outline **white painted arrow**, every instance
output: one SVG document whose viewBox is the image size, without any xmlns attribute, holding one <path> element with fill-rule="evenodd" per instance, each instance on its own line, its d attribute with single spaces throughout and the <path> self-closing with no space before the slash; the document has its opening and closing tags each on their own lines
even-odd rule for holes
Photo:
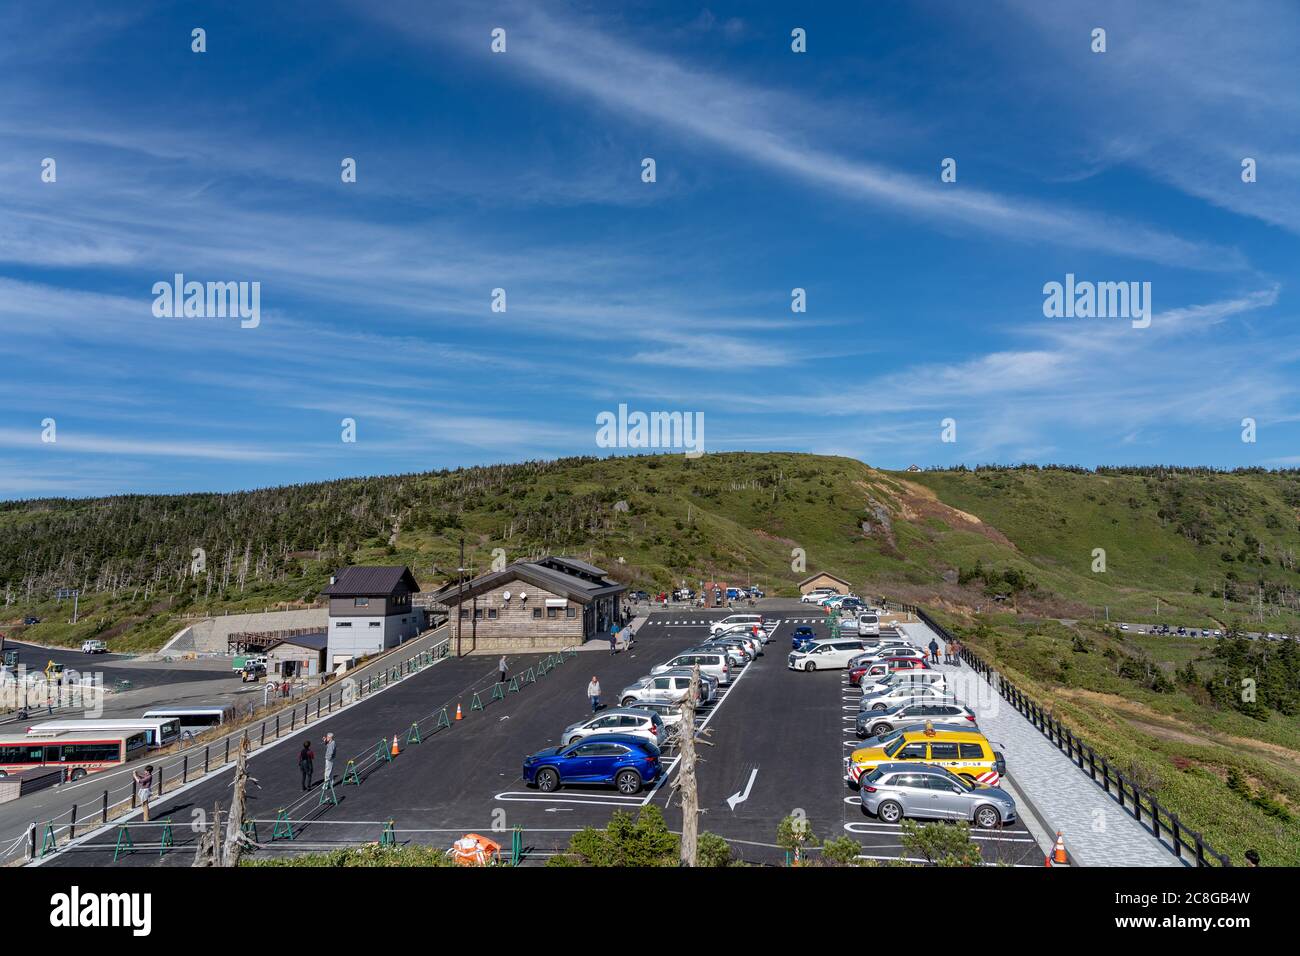
<svg viewBox="0 0 1300 956">
<path fill-rule="evenodd" d="M 546 808 L 545 812 L 572 812 L 572 808 Z"/>
<path fill-rule="evenodd" d="M 751 773 L 743 793 L 737 792 L 726 800 L 734 813 L 735 806 L 739 803 L 744 802 L 748 799 L 758 772 L 758 768 L 754 768 Z"/>
</svg>

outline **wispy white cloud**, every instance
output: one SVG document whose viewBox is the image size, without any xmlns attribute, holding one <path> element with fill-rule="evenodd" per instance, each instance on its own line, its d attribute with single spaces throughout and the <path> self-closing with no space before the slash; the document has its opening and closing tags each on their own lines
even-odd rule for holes
<svg viewBox="0 0 1300 956">
<path fill-rule="evenodd" d="M 690 66 L 633 44 L 581 17 L 561 18 L 532 5 L 511 4 L 505 17 L 515 38 L 509 52 L 512 62 L 522 62 L 539 81 L 602 106 L 607 115 L 637 117 L 678 132 L 690 141 L 804 180 L 839 197 L 869 202 L 946 226 L 963 228 L 1028 242 L 1049 242 L 1166 264 L 1213 271 L 1246 267 L 1245 259 L 1237 250 L 1177 235 L 1133 221 L 1091 213 L 1087 210 L 1005 195 L 972 187 L 946 188 L 937 181 L 883 167 L 871 161 L 818 147 L 809 135 L 792 131 L 799 117 L 817 114 L 816 105 Z M 402 2 L 365 8 L 367 12 L 426 44 L 444 46 L 452 39 L 459 49 L 479 50 L 487 57 L 481 17 L 473 7 L 431 22 L 417 5 Z"/>
</svg>

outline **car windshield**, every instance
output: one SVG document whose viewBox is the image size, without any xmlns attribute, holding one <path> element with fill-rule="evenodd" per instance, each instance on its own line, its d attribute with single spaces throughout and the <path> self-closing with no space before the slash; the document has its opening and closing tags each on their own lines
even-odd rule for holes
<svg viewBox="0 0 1300 956">
<path fill-rule="evenodd" d="M 884 752 L 891 758 L 897 753 L 906 745 L 906 741 L 900 732 L 897 738 L 887 741 L 884 745 Z"/>
</svg>

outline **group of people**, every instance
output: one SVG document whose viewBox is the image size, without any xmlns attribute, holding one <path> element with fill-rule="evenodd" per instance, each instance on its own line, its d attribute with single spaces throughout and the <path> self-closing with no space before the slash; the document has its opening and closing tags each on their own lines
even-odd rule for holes
<svg viewBox="0 0 1300 956">
<path fill-rule="evenodd" d="M 943 645 L 943 664 L 960 664 L 960 658 L 963 648 L 958 640 L 954 639 Z M 936 638 L 932 638 L 928 646 L 930 662 L 934 664 L 940 664 L 940 646 Z"/>
<path fill-rule="evenodd" d="M 301 786 L 303 791 L 311 790 L 314 785 L 314 766 L 315 754 L 310 741 L 305 741 L 298 757 L 298 766 L 302 776 Z M 327 781 L 332 786 L 337 745 L 335 736 L 331 731 L 324 736 L 324 779 L 322 785 Z"/>
</svg>

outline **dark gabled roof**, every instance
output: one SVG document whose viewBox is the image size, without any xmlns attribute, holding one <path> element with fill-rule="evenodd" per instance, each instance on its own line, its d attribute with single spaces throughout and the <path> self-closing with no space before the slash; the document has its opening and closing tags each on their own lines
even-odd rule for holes
<svg viewBox="0 0 1300 956">
<path fill-rule="evenodd" d="M 420 588 L 407 566 L 350 566 L 339 570 L 334 576 L 334 582 L 323 590 L 322 594 L 332 596 L 370 596 L 389 595 L 400 591 L 419 592 Z"/>
<path fill-rule="evenodd" d="M 325 648 L 328 643 L 328 632 L 315 633 L 296 635 L 278 640 L 266 647 L 267 652 L 281 645 L 286 644 L 319 651 Z"/>
<path fill-rule="evenodd" d="M 851 587 L 851 582 L 837 576 L 829 572 L 816 572 L 798 583 L 800 587 L 822 576 L 828 577 L 845 585 Z"/>
<path fill-rule="evenodd" d="M 575 571 L 581 570 L 575 565 L 569 565 L 570 559 L 545 558 L 538 561 L 516 561 L 500 571 L 486 573 L 464 583 L 463 591 L 459 590 L 456 583 L 450 583 L 432 595 L 432 600 L 440 604 L 455 605 L 464 599 L 469 599 L 515 580 L 519 580 L 584 604 L 589 603 L 596 598 L 625 591 L 627 586 L 605 578 L 603 571 L 586 564 L 593 572 L 571 573 L 565 569 L 566 565 L 573 566 Z"/>
</svg>

